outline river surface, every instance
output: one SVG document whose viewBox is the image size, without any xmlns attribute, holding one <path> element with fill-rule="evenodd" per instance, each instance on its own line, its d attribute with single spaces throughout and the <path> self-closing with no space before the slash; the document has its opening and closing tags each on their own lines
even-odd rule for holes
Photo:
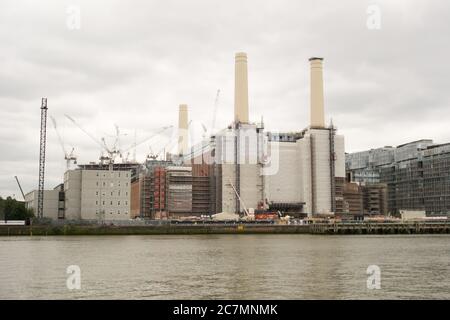
<svg viewBox="0 0 450 320">
<path fill-rule="evenodd" d="M 450 235 L 321 236 L 315 235 L 178 235 L 152 236 L 73 236 L 41 237 L 0 237 L 0 299 L 413 299 L 450 299 Z M 367 289 L 367 269 L 371 264 L 380 267 L 380 289 Z M 69 290 L 66 283 L 68 278 L 67 268 L 71 265 L 79 266 L 81 289 Z"/>
</svg>

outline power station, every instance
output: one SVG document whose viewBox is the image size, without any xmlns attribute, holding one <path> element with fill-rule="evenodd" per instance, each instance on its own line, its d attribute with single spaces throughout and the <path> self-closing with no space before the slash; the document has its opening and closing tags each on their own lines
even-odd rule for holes
<svg viewBox="0 0 450 320">
<path fill-rule="evenodd" d="M 332 123 L 326 125 L 323 74 L 323 58 L 315 57 L 309 58 L 310 76 L 309 126 L 294 132 L 266 131 L 263 121 L 252 121 L 249 116 L 251 105 L 249 98 L 248 58 L 246 52 L 235 53 L 234 78 L 234 116 L 226 127 L 214 132 L 214 124 L 207 137 L 205 127 L 203 139 L 200 143 L 189 147 L 190 118 L 187 103 L 178 106 L 178 137 L 168 142 L 156 153 L 149 154 L 144 163 L 126 160 L 116 163 L 115 158 L 124 154 L 119 143 L 119 129 L 116 124 L 116 141 L 112 147 L 106 145 L 105 139 L 97 139 L 76 122 L 72 117 L 66 116 L 108 154 L 100 156 L 101 162 L 77 165 L 77 169 L 70 169 L 70 161 L 77 158 L 66 151 L 63 140 L 57 131 L 57 136 L 63 148 L 68 169 L 64 176 L 64 181 L 52 190 L 44 190 L 47 99 L 42 99 L 39 180 L 39 189 L 25 195 L 27 206 L 35 209 L 38 217 L 62 220 L 106 220 L 199 218 L 209 216 L 252 218 L 273 213 L 296 218 L 326 218 L 397 213 L 403 210 L 422 210 L 439 214 L 450 211 L 448 198 L 438 194 L 446 188 L 449 175 L 448 145 L 433 145 L 431 140 L 423 140 L 394 148 L 386 147 L 359 153 L 345 155 L 343 138 Z M 173 126 L 165 126 L 141 143 L 147 142 Z M 442 188 L 433 187 L 436 181 L 443 181 Z M 219 95 L 218 90 L 214 108 L 215 114 Z M 176 152 L 165 152 L 175 146 Z M 55 130 L 57 122 L 52 118 Z"/>
<path fill-rule="evenodd" d="M 331 215 L 337 212 L 342 212 L 343 202 L 343 187 L 345 176 L 344 137 L 336 134 L 336 127 L 325 125 L 324 116 L 323 71 L 323 58 L 310 58 L 311 77 L 310 126 L 298 132 L 285 133 L 265 132 L 263 123 L 250 122 L 249 117 L 248 77 L 247 54 L 238 52 L 235 57 L 235 82 L 234 121 L 226 128 L 213 135 L 207 145 L 203 143 L 192 148 L 191 153 L 184 158 L 186 163 L 193 166 L 202 166 L 215 183 L 210 189 L 216 200 L 212 207 L 214 212 L 238 213 L 257 210 L 281 210 L 292 213 L 311 216 L 317 214 Z"/>
<path fill-rule="evenodd" d="M 246 53 L 240 52 L 235 54 L 234 118 L 226 128 L 213 132 L 199 144 L 189 147 L 189 128 L 190 124 L 187 104 L 179 104 L 177 153 L 164 155 L 164 161 L 150 155 L 144 164 L 127 162 L 115 164 L 114 157 L 123 153 L 118 147 L 119 129 L 116 125 L 117 137 L 113 147 L 106 146 L 105 139 L 97 140 L 71 117 L 67 116 L 72 122 L 108 153 L 98 164 L 91 163 L 66 172 L 63 184 L 55 188 L 49 200 L 58 198 L 57 208 L 46 207 L 52 218 L 75 220 L 121 220 L 139 217 L 152 219 L 223 214 L 251 216 L 259 212 L 275 211 L 296 216 L 333 215 L 343 211 L 343 188 L 345 175 L 344 138 L 336 133 L 336 128 L 332 125 L 326 126 L 324 116 L 323 58 L 310 58 L 310 126 L 295 132 L 271 132 L 265 131 L 263 122 L 254 122 L 249 118 L 248 69 L 248 58 Z M 40 214 L 43 198 L 43 179 L 39 182 L 38 210 Z M 45 137 L 41 131 L 41 158 L 45 151 Z M 35 195 L 31 192 L 27 197 L 30 206 L 34 206 Z"/>
</svg>

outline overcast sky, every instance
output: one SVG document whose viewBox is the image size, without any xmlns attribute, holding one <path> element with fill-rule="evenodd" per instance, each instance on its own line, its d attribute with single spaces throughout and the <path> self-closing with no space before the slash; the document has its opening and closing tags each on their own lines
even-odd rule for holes
<svg viewBox="0 0 450 320">
<path fill-rule="evenodd" d="M 202 131 L 202 123 L 209 128 L 212 122 L 216 91 L 221 90 L 217 112 L 216 128 L 224 127 L 233 120 L 234 54 L 242 50 L 248 54 L 250 116 L 252 121 L 259 121 L 262 115 L 267 129 L 284 131 L 304 129 L 309 124 L 309 56 L 324 56 L 325 108 L 327 122 L 332 118 L 340 133 L 345 135 L 346 152 L 350 152 L 388 145 L 396 145 L 417 139 L 430 138 L 439 143 L 450 142 L 449 116 L 450 1 L 432 0 L 274 1 L 187 0 L 179 1 L 76 1 L 39 1 L 1 0 L 0 9 L 0 196 L 14 195 L 21 198 L 13 175 L 19 176 L 25 192 L 37 188 L 38 178 L 40 109 L 40 97 L 48 97 L 49 115 L 54 117 L 69 151 L 74 146 L 80 163 L 96 161 L 100 154 L 99 146 L 63 116 L 67 113 L 99 140 L 103 135 L 112 144 L 115 123 L 122 129 L 121 144 L 124 149 L 133 144 L 135 131 L 138 143 L 165 125 L 177 125 L 178 104 L 188 103 L 192 129 L 198 138 Z M 62 181 L 65 164 L 63 152 L 49 118 L 47 132 L 46 188 L 52 188 Z M 156 151 L 165 144 L 154 139 L 137 147 L 137 160 L 143 160 L 150 146 Z M 372 29 L 374 15 L 369 5 L 376 5 L 381 11 L 379 29 Z M 79 25 L 76 13 L 80 10 Z"/>
</svg>

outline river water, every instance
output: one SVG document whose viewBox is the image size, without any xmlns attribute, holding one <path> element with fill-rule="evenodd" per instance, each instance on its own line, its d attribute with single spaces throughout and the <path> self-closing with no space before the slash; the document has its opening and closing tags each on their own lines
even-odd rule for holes
<svg viewBox="0 0 450 320">
<path fill-rule="evenodd" d="M 153 236 L 69 236 L 47 237 L 0 237 L 0 299 L 411 299 L 450 299 L 450 235 L 321 236 L 311 235 L 180 235 Z M 80 289 L 69 290 L 66 283 L 69 276 L 66 272 L 69 265 L 80 266 Z M 380 269 L 380 289 L 368 289 L 367 280 L 369 276 L 366 272 L 369 265 L 377 265 Z"/>
</svg>

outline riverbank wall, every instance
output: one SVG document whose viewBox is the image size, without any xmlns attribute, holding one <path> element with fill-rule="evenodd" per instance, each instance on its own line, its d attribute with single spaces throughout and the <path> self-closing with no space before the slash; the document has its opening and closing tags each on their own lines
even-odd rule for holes
<svg viewBox="0 0 450 320">
<path fill-rule="evenodd" d="M 216 224 L 212 225 L 204 224 L 171 224 L 136 226 L 92 225 L 59 225 L 5 226 L 0 226 L 0 236 L 44 236 L 67 235 L 162 235 L 177 234 L 181 235 L 202 234 L 320 234 L 324 235 L 328 234 L 332 235 L 345 234 L 450 234 L 450 222 L 442 223 L 397 223 L 393 224 L 373 223 L 354 223 L 348 224 L 344 223 L 330 224 L 290 225 L 264 224 L 247 224 L 243 223 L 227 224 Z"/>
</svg>

